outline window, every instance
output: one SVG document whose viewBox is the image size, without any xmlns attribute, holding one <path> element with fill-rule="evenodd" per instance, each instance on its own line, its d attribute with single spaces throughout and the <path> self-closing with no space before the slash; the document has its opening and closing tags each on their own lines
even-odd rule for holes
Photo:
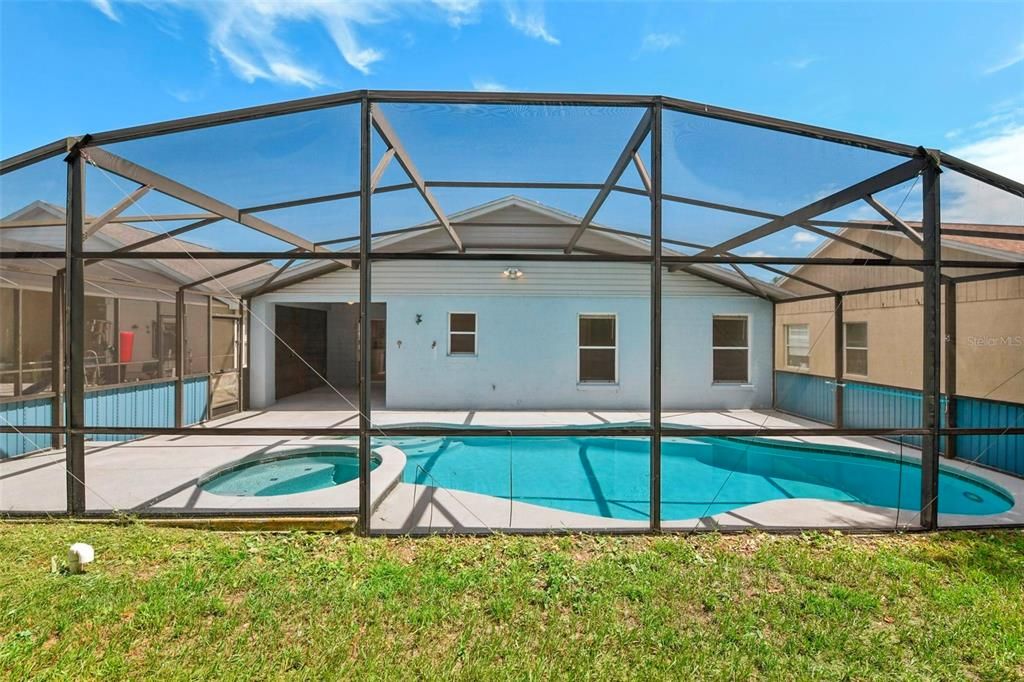
<svg viewBox="0 0 1024 682">
<path fill-rule="evenodd" d="M 0 396 L 33 395 L 52 391 L 52 303 L 51 293 L 47 291 L 17 290 L 10 288 L 0 288 Z"/>
<path fill-rule="evenodd" d="M 157 379 L 174 376 L 175 360 L 175 312 L 173 303 L 161 303 L 156 301 L 121 299 L 118 303 L 118 326 L 119 360 L 121 364 L 121 381 L 125 383 L 136 381 Z"/>
<path fill-rule="evenodd" d="M 210 309 L 212 313 L 209 330 L 210 335 L 211 389 L 210 411 L 213 416 L 220 416 L 240 409 L 239 374 L 239 347 L 241 319 L 234 314 L 234 310 L 213 301 Z"/>
<path fill-rule="evenodd" d="M 52 296 L 50 292 L 25 290 L 22 292 L 21 313 L 21 342 L 22 394 L 28 395 L 52 391 L 52 330 L 53 326 L 52 305 Z"/>
<path fill-rule="evenodd" d="M 845 368 L 847 373 L 864 376 L 868 376 L 868 338 L 866 322 L 853 322 L 844 324 L 845 340 Z"/>
<path fill-rule="evenodd" d="M 476 313 L 449 313 L 449 355 L 476 355 Z"/>
<path fill-rule="evenodd" d="M 185 319 L 184 323 L 185 335 L 185 352 L 184 367 L 186 375 L 205 374 L 209 371 L 209 310 L 207 304 L 196 304 L 188 303 L 185 307 Z"/>
<path fill-rule="evenodd" d="M 17 394 L 19 385 L 19 363 L 16 325 L 18 324 L 18 292 L 12 288 L 0 288 L 0 396 L 11 396 Z"/>
<path fill-rule="evenodd" d="M 749 383 L 749 360 L 748 319 L 744 316 L 713 316 L 713 383 Z"/>
<path fill-rule="evenodd" d="M 578 360 L 579 383 L 615 383 L 617 379 L 616 317 L 612 315 L 585 314 L 579 316 L 578 341 L 579 345 Z"/>
<path fill-rule="evenodd" d="M 810 349 L 809 328 L 807 324 L 784 325 L 785 338 L 786 366 L 796 368 L 805 369 L 809 367 L 809 355 Z"/>
<path fill-rule="evenodd" d="M 157 310 L 157 333 L 153 341 L 154 354 L 159 362 L 159 375 L 175 377 L 176 369 L 177 339 L 177 325 L 175 303 L 159 302 Z"/>
<path fill-rule="evenodd" d="M 86 386 L 111 385 L 119 383 L 119 343 L 116 319 L 116 300 L 112 298 L 86 295 L 85 300 L 85 322 L 84 355 Z"/>
<path fill-rule="evenodd" d="M 212 320 L 212 371 L 215 373 L 230 372 L 238 368 L 237 355 L 238 319 L 233 317 L 225 317 L 215 316 Z"/>
<path fill-rule="evenodd" d="M 238 373 L 234 372 L 223 372 L 210 377 L 212 392 L 211 411 L 217 416 L 234 411 L 238 407 L 239 391 Z"/>
</svg>

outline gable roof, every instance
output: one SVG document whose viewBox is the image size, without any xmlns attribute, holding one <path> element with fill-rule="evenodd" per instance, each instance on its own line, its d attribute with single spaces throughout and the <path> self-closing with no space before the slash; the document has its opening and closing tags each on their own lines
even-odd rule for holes
<svg viewBox="0 0 1024 682">
<path fill-rule="evenodd" d="M 449 221 L 467 247 L 477 251 L 532 253 L 561 252 L 582 220 L 579 216 L 517 195 L 510 195 L 448 214 Z M 379 252 L 437 252 L 452 251 L 453 245 L 444 228 L 434 220 L 413 225 L 400 233 L 373 238 L 373 250 Z M 595 222 L 583 233 L 575 251 L 582 253 L 645 255 L 651 251 L 649 241 L 642 236 L 623 232 Z M 751 277 L 760 291 L 754 290 L 744 278 L 732 270 L 711 264 L 693 264 L 686 269 L 690 273 L 753 295 L 785 298 L 792 294 L 771 283 Z M 288 277 L 280 280 L 274 290 L 338 269 L 340 264 L 309 261 L 292 269 Z M 341 257 L 358 253 L 358 248 L 354 246 L 338 253 Z M 663 248 L 663 255 L 683 255 L 676 251 Z M 259 287 L 254 281 L 254 286 L 243 286 L 249 293 Z"/>
<path fill-rule="evenodd" d="M 957 242 L 966 251 L 971 251 L 970 246 L 986 249 L 985 253 L 993 255 L 1000 254 L 1010 254 L 1007 259 L 1014 260 L 1024 254 L 1024 226 L 953 223 L 943 222 L 942 226 L 944 229 L 983 230 L 987 232 L 1004 233 L 1022 238 L 1020 239 L 999 239 L 988 237 L 943 234 L 942 238 L 948 246 L 949 241 Z M 912 223 L 912 227 L 920 227 L 920 224 Z"/>
<path fill-rule="evenodd" d="M 1024 239 L 1002 239 L 943 233 L 941 237 L 942 243 L 942 258 L 949 260 L 987 260 L 1012 262 L 1019 261 L 1024 253 Z M 919 258 L 920 249 L 905 235 L 895 230 L 869 231 L 855 227 L 842 227 L 835 234 L 848 237 L 863 244 L 884 250 L 898 257 Z M 943 230 L 966 230 L 1002 233 L 1024 238 L 1024 226 L 942 222 Z M 860 250 L 827 237 L 808 254 L 806 258 L 828 257 L 836 250 L 843 252 L 852 251 L 860 255 L 865 255 Z M 805 285 L 787 277 L 780 277 L 776 283 L 780 287 L 792 293 L 794 289 L 804 291 Z M 800 264 L 789 271 L 793 274 L 799 274 L 809 268 L 816 268 L 816 263 Z M 907 225 L 919 233 L 923 230 L 920 221 L 906 221 Z M 975 268 L 959 274 L 972 274 L 991 271 L 991 269 Z M 864 221 L 865 226 L 878 225 L 871 221 Z M 819 283 L 829 286 L 830 282 L 822 281 Z M 910 268 L 898 268 L 908 272 Z M 871 286 L 865 281 L 864 286 Z M 812 280 L 816 278 L 807 275 Z"/>
<path fill-rule="evenodd" d="M 188 284 L 234 268 L 243 263 L 237 259 L 163 259 L 141 260 L 134 259 L 116 264 L 120 268 L 129 267 L 133 270 L 147 270 L 161 276 L 162 281 L 153 282 L 179 285 Z M 64 250 L 64 231 L 58 227 L 18 227 L 0 231 L 0 250 Z M 89 249 L 113 251 L 148 239 L 161 234 L 127 223 L 112 221 L 88 238 Z M 65 208 L 45 201 L 36 200 L 0 219 L 5 222 L 51 219 L 57 224 L 66 221 Z M 255 278 L 265 278 L 277 269 L 271 264 L 257 264 L 251 268 L 233 275 L 220 276 L 208 286 L 196 287 L 197 291 L 222 294 L 225 288 L 231 290 Z M 196 243 L 172 237 L 134 250 L 138 252 L 155 251 L 175 251 L 216 252 L 216 250 Z"/>
<path fill-rule="evenodd" d="M 466 246 L 478 251 L 533 253 L 562 251 L 581 221 L 580 216 L 516 195 L 509 195 L 449 214 L 449 219 Z M 150 270 L 179 285 L 198 281 L 245 264 L 237 259 L 154 259 L 132 261 L 132 267 Z M 450 250 L 452 245 L 447 233 L 435 220 L 411 226 L 399 232 L 373 238 L 373 250 L 380 252 L 408 251 L 433 252 Z M 651 244 L 645 236 L 622 231 L 594 222 L 581 236 L 576 249 L 579 253 L 647 255 Z M 792 294 L 772 283 L 753 277 L 748 280 L 731 269 L 712 264 L 693 264 L 684 268 L 687 272 L 753 295 L 784 298 Z M 279 269 L 274 264 L 254 262 L 251 268 L 221 277 L 198 289 L 214 293 L 250 294 Z M 98 249 L 112 251 L 148 239 L 159 234 L 128 223 L 112 221 L 88 238 Z M 33 250 L 63 249 L 63 233 L 58 227 L 17 228 L 18 235 L 44 237 L 43 241 L 5 236 L 1 248 Z M 280 287 L 352 264 L 344 258 L 358 253 L 358 246 L 338 251 L 339 261 L 305 261 L 290 269 L 280 281 Z M 5 222 L 47 219 L 57 222 L 65 221 L 64 207 L 37 200 L 4 218 Z M 139 248 L 136 252 L 184 250 L 215 253 L 215 249 L 177 238 L 170 238 Z M 663 248 L 664 255 L 682 255 L 673 249 Z M 287 260 L 289 254 L 282 252 L 281 261 Z"/>
</svg>

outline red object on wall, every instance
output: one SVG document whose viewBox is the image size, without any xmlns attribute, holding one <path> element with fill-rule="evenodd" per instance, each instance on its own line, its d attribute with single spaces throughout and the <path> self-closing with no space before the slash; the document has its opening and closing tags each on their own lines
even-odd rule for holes
<svg viewBox="0 0 1024 682">
<path fill-rule="evenodd" d="M 124 363 L 131 362 L 133 355 L 134 332 L 128 331 L 121 331 L 119 334 L 119 362 Z"/>
</svg>

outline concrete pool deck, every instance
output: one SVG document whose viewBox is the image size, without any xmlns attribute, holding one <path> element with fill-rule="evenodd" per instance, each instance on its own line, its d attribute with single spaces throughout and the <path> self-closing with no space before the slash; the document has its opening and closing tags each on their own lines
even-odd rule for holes
<svg viewBox="0 0 1024 682">
<path fill-rule="evenodd" d="M 270 456 L 284 448 L 347 447 L 351 440 L 293 437 L 195 435 L 153 437 L 119 443 L 88 442 L 86 460 L 86 500 L 89 511 L 151 512 L 264 511 L 354 513 L 358 500 L 357 486 L 348 483 L 307 493 L 268 497 L 235 497 L 210 494 L 198 485 L 213 470 L 246 459 Z M 455 532 L 524 529 L 572 529 L 576 530 L 643 529 L 647 523 L 579 514 L 486 495 L 399 482 L 405 458 L 392 455 L 371 477 L 371 498 L 376 508 L 371 520 L 373 530 L 395 533 L 426 531 Z M 812 499 L 787 499 L 758 503 L 710 517 L 663 523 L 665 528 L 688 529 L 772 527 L 777 528 L 837 527 L 890 529 L 915 526 L 918 512 Z M 410 411 L 374 409 L 374 423 L 385 432 L 388 425 L 419 423 L 488 426 L 596 426 L 647 419 L 647 412 L 605 410 L 589 411 Z M 59 512 L 66 510 L 64 451 L 50 450 L 0 461 L 0 511 Z M 317 389 L 282 400 L 268 409 L 248 411 L 211 421 L 206 426 L 311 428 L 354 426 L 359 416 L 348 402 L 328 389 Z M 746 428 L 768 438 L 772 428 L 821 428 L 820 424 L 769 410 L 665 411 L 663 423 L 702 428 Z M 940 515 L 941 525 L 1024 524 L 1024 480 L 954 459 L 941 461 L 944 467 L 962 470 L 1002 487 L 1014 497 L 1016 505 L 1003 514 L 986 516 Z M 871 437 L 779 437 L 788 441 L 857 447 L 899 455 L 900 445 Z M 903 447 L 905 461 L 920 461 L 916 449 Z"/>
</svg>

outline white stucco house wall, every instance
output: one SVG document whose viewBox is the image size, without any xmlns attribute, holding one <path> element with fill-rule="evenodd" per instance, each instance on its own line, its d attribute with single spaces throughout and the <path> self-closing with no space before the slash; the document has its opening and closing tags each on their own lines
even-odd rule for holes
<svg viewBox="0 0 1024 682">
<path fill-rule="evenodd" d="M 650 266 L 642 263 L 515 261 L 384 261 L 373 264 L 371 290 L 377 316 L 385 318 L 386 371 L 382 387 L 388 409 L 645 409 L 649 403 Z M 701 272 L 663 271 L 663 405 L 666 410 L 696 408 L 769 408 L 772 401 L 772 302 L 743 290 L 747 283 L 734 272 L 706 265 Z M 357 330 L 358 270 L 333 267 L 318 276 L 295 276 L 295 282 L 251 300 L 251 313 L 266 322 L 250 326 L 250 406 L 257 409 L 275 403 L 275 318 L 279 305 L 322 309 L 327 317 L 328 379 L 354 387 Z M 562 249 L 579 218 L 515 196 L 452 215 L 451 221 L 482 226 L 458 228 L 468 248 L 545 250 Z M 641 239 L 589 229 L 579 244 L 583 250 L 641 254 L 650 247 Z M 374 250 L 443 248 L 447 237 L 437 226 L 374 243 Z M 715 318 L 727 320 L 721 329 L 745 330 L 745 349 L 721 348 L 733 369 L 715 377 Z M 597 323 L 605 337 L 588 370 L 581 369 L 581 325 L 591 316 L 606 321 Z M 473 314 L 473 339 L 453 339 L 458 327 L 466 329 Z M 609 343 L 608 325 L 614 326 L 614 341 Z M 325 267 L 313 261 L 305 269 Z M 736 368 L 746 359 L 745 372 Z"/>
</svg>

